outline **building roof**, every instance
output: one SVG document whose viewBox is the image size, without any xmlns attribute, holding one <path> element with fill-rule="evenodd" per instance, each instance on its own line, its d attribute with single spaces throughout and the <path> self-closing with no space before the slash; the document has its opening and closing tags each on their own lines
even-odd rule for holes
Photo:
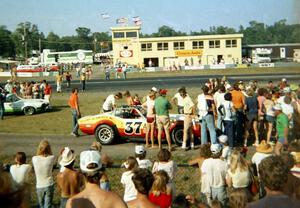
<svg viewBox="0 0 300 208">
<path fill-rule="evenodd" d="M 276 47 L 291 46 L 300 46 L 300 43 L 278 43 L 274 44 L 254 44 L 244 45 L 243 47 L 255 48 L 260 47 Z"/>
</svg>

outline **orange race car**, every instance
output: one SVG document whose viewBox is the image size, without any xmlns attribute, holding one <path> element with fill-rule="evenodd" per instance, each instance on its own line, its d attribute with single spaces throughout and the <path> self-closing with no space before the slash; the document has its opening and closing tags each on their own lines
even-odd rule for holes
<svg viewBox="0 0 300 208">
<path fill-rule="evenodd" d="M 117 107 L 114 111 L 96 115 L 88 116 L 83 117 L 78 121 L 80 130 L 84 133 L 90 135 L 94 134 L 97 140 L 102 144 L 111 144 L 115 142 L 119 139 L 119 141 L 124 140 L 131 140 L 144 139 L 146 132 L 146 110 L 139 106 L 132 107 L 126 106 L 120 106 L 122 107 Z M 183 131 L 183 123 L 184 115 L 176 114 L 170 114 L 170 122 L 171 120 L 170 131 L 171 137 L 174 143 L 178 145 L 182 145 Z M 195 121 L 193 127 L 194 138 L 196 139 L 200 137 L 200 125 L 198 121 Z M 155 129 L 155 138 L 157 133 Z M 165 137 L 163 134 L 163 140 Z"/>
</svg>

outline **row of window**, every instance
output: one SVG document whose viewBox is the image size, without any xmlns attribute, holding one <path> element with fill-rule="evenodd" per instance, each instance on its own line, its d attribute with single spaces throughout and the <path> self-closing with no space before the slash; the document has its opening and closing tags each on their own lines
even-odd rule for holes
<svg viewBox="0 0 300 208">
<path fill-rule="evenodd" d="M 136 38 L 137 36 L 137 32 L 125 32 L 127 33 L 123 32 L 114 32 L 113 34 L 114 38 L 125 38 L 125 34 L 126 34 L 126 38 Z"/>
<path fill-rule="evenodd" d="M 185 42 L 173 42 L 173 49 L 176 50 L 184 50 L 185 48 Z M 157 43 L 157 50 L 160 51 L 167 50 L 169 49 L 169 45 L 167 42 L 163 42 L 161 43 Z M 195 49 L 203 49 L 204 47 L 204 42 L 202 41 L 193 41 L 192 44 L 192 48 Z M 232 39 L 234 40 L 226 40 L 226 48 L 232 48 L 237 47 L 237 40 Z M 209 43 L 209 48 L 220 48 L 220 40 L 210 40 Z M 152 51 L 152 43 L 144 43 L 142 44 L 141 45 L 141 51 Z"/>
</svg>

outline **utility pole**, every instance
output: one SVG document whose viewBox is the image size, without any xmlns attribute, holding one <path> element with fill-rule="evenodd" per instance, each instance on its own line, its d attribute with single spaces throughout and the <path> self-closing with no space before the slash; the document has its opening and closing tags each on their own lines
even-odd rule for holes
<svg viewBox="0 0 300 208">
<path fill-rule="evenodd" d="M 39 52 L 41 55 L 41 38 L 39 36 Z"/>
<path fill-rule="evenodd" d="M 94 53 L 96 53 L 96 48 L 97 40 L 98 39 L 94 38 Z"/>
<path fill-rule="evenodd" d="M 23 36 L 24 46 L 25 53 L 24 54 L 25 58 L 24 56 L 25 60 L 26 63 L 27 59 L 27 42 L 26 31 L 25 22 L 23 26 L 24 31 L 22 32 L 24 32 Z"/>
</svg>

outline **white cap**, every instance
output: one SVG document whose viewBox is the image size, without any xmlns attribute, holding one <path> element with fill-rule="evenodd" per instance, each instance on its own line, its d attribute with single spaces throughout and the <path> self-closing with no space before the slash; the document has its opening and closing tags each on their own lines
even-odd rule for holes
<svg viewBox="0 0 300 208">
<path fill-rule="evenodd" d="M 8 83 L 12 82 L 10 81 L 12 80 L 7 80 Z"/>
<path fill-rule="evenodd" d="M 66 166 L 70 164 L 75 160 L 76 156 L 74 153 L 75 152 L 68 147 L 65 147 L 62 151 L 61 155 L 59 159 L 59 164 L 62 166 Z"/>
<path fill-rule="evenodd" d="M 158 91 L 156 87 L 152 87 L 151 90 L 155 92 L 159 92 Z"/>
<path fill-rule="evenodd" d="M 138 154 L 143 154 L 145 151 L 145 149 L 143 145 L 136 145 L 135 148 L 135 153 Z"/>
<path fill-rule="evenodd" d="M 282 108 L 280 104 L 277 104 L 274 106 L 273 107 L 274 112 L 276 110 L 280 110 L 281 112 Z"/>
<path fill-rule="evenodd" d="M 285 87 L 283 90 L 284 93 L 290 93 L 291 92 L 291 88 L 289 87 Z"/>
<path fill-rule="evenodd" d="M 101 160 L 101 156 L 99 152 L 94 150 L 89 150 L 81 152 L 80 157 L 80 169 L 84 172 L 93 172 L 98 170 L 101 169 L 102 165 Z M 98 166 L 94 168 L 89 168 L 87 167 L 91 164 L 95 164 Z"/>
<path fill-rule="evenodd" d="M 219 138 L 219 142 L 224 143 L 225 143 L 229 140 L 228 139 L 227 135 L 223 135 L 219 136 L 218 140 Z"/>
<path fill-rule="evenodd" d="M 285 82 L 287 81 L 286 78 L 282 78 L 282 81 Z"/>
<path fill-rule="evenodd" d="M 211 144 L 211 145 L 210 149 L 213 154 L 217 154 L 221 152 L 222 148 L 222 146 L 220 144 L 216 143 L 215 144 Z"/>
</svg>

